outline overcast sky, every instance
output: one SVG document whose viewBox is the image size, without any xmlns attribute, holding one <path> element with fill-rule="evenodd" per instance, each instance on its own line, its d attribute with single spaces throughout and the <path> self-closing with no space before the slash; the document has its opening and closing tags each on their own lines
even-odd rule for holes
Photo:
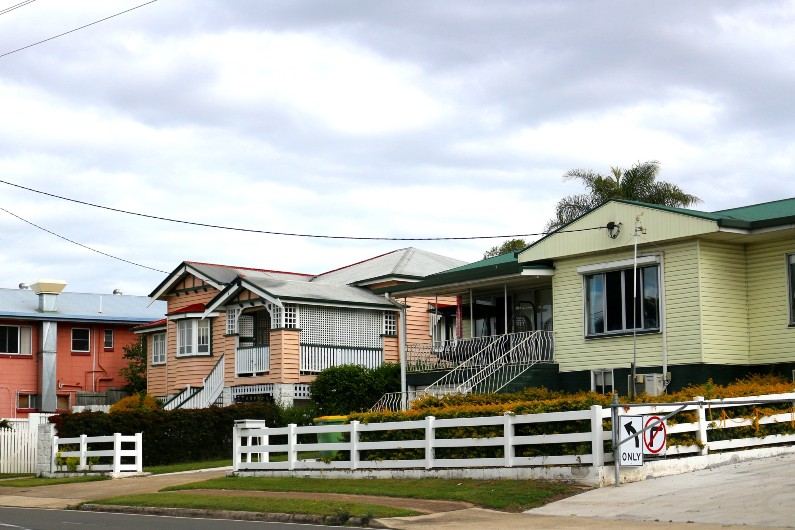
<svg viewBox="0 0 795 530">
<path fill-rule="evenodd" d="M 120 209 L 191 221 L 271 231 L 363 237 L 441 237 L 540 233 L 561 197 L 583 191 L 578 183 L 561 181 L 565 171 L 578 167 L 608 173 L 611 166 L 629 167 L 637 161 L 660 160 L 661 177 L 704 199 L 697 208 L 710 211 L 795 196 L 795 1 L 432 1 L 160 0 L 125 14 L 0 59 L 0 179 L 45 192 Z M 472 262 L 501 239 L 415 243 L 330 240 L 239 233 L 163 222 L 96 209 L 0 184 L 0 207 L 57 234 L 106 253 L 166 272 L 189 260 L 316 274 L 409 245 Z M 110 293 L 116 287 L 128 294 L 150 294 L 165 274 L 111 259 L 64 241 L 0 210 L 0 288 L 44 278 L 66 279 L 69 291 Z M 38 0 L 4 13 L 21 0 L 0 0 L 0 55 L 142 4 L 146 0 Z"/>
</svg>

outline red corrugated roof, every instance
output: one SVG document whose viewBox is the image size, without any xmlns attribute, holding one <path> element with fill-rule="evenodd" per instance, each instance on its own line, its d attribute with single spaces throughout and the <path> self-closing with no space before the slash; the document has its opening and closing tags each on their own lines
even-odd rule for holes
<svg viewBox="0 0 795 530">
<path fill-rule="evenodd" d="M 164 318 L 159 320 L 139 325 L 132 328 L 134 330 L 138 330 L 164 326 L 167 324 L 167 319 Z"/>
<path fill-rule="evenodd" d="M 190 313 L 204 312 L 206 306 L 202 303 L 195 303 L 197 304 L 192 304 L 180 309 L 167 313 L 167 315 Z"/>
</svg>

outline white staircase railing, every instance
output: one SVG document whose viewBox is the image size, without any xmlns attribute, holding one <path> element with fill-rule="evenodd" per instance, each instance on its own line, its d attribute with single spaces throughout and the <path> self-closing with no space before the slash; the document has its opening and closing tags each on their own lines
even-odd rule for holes
<svg viewBox="0 0 795 530">
<path fill-rule="evenodd" d="M 214 404 L 223 391 L 224 383 L 224 355 L 222 355 L 209 374 L 204 378 L 202 387 L 173 408 L 187 409 L 206 408 Z"/>
<path fill-rule="evenodd" d="M 485 393 L 497 392 L 509 384 L 532 366 L 540 362 L 549 362 L 553 360 L 554 349 L 553 334 L 547 331 L 537 331 L 531 333 L 523 339 L 516 341 L 510 349 L 475 374 L 468 380 L 460 384 L 454 392 L 464 394 L 472 392 Z"/>
<path fill-rule="evenodd" d="M 437 350 L 448 352 L 448 355 L 460 355 L 459 346 L 464 351 L 472 351 L 476 345 L 480 347 L 444 376 L 423 390 L 404 393 L 399 392 L 385 394 L 370 410 L 399 410 L 409 408 L 413 402 L 427 396 L 441 396 L 453 394 L 464 394 L 472 392 L 485 393 L 499 391 L 538 362 L 554 362 L 554 339 L 552 331 L 536 331 L 486 337 L 452 342 Z"/>
</svg>

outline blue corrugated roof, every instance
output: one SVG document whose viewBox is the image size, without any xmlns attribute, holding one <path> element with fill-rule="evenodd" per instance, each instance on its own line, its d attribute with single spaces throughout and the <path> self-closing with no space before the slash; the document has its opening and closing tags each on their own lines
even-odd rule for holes
<svg viewBox="0 0 795 530">
<path fill-rule="evenodd" d="M 60 320 L 81 321 L 145 323 L 163 318 L 166 311 L 166 302 L 155 302 L 149 305 L 150 299 L 145 296 L 80 293 L 64 292 L 57 296 L 56 301 L 57 312 L 39 312 L 39 296 L 30 290 L 0 288 L 0 318 L 43 320 Z"/>
</svg>

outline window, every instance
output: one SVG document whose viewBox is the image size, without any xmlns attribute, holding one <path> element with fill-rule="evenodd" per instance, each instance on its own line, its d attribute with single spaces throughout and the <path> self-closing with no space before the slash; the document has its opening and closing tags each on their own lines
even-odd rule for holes
<svg viewBox="0 0 795 530">
<path fill-rule="evenodd" d="M 114 331 L 111 329 L 104 329 L 104 349 L 113 349 L 114 345 Z"/>
<path fill-rule="evenodd" d="M 789 295 L 790 319 L 789 317 L 790 324 L 795 324 L 795 254 L 791 254 L 787 256 L 788 263 Z"/>
<path fill-rule="evenodd" d="M 178 338 L 177 353 L 178 356 L 205 355 L 210 355 L 210 321 L 207 319 L 188 319 L 178 321 L 177 328 L 177 340 Z"/>
<path fill-rule="evenodd" d="M 72 331 L 72 352 L 90 352 L 90 331 L 86 328 L 74 328 Z"/>
<path fill-rule="evenodd" d="M 625 332 L 635 330 L 652 330 L 659 329 L 659 265 L 637 268 L 637 303 L 633 305 L 633 269 L 628 269 L 585 275 L 586 305 L 586 336 Z"/>
<path fill-rule="evenodd" d="M 152 364 L 165 364 L 166 360 L 166 337 L 165 333 L 157 333 L 152 335 Z"/>
<path fill-rule="evenodd" d="M 31 345 L 32 329 L 30 326 L 6 326 L 0 326 L 0 354 L 31 355 L 32 351 Z"/>
<path fill-rule="evenodd" d="M 611 394 L 614 392 L 613 379 L 613 371 L 609 369 L 600 369 L 598 370 L 593 370 L 592 373 L 591 390 L 598 393 L 605 394 Z"/>
<path fill-rule="evenodd" d="M 384 335 L 397 335 L 397 324 L 396 313 L 386 312 L 384 314 Z"/>
</svg>

